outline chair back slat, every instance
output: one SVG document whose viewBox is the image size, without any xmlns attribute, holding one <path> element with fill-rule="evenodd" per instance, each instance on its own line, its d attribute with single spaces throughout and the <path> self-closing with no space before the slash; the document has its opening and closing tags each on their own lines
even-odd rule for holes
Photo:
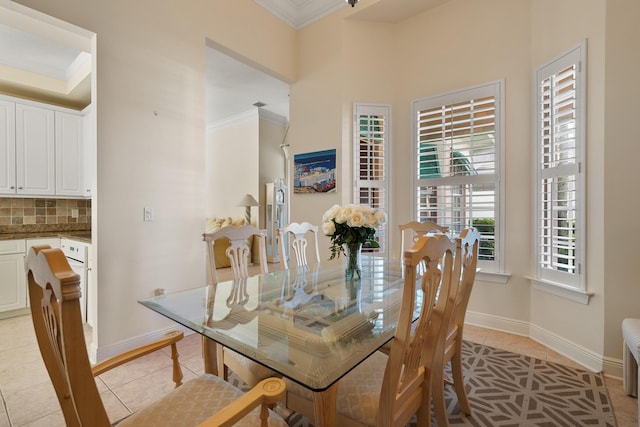
<svg viewBox="0 0 640 427">
<path fill-rule="evenodd" d="M 399 225 L 399 232 L 401 240 L 400 251 L 404 251 L 411 248 L 417 241 L 419 237 L 431 232 L 443 233 L 447 233 L 449 227 L 442 226 L 436 223 L 428 221 L 419 222 L 417 221 L 413 221 Z"/>
<path fill-rule="evenodd" d="M 307 249 L 309 245 L 308 237 L 312 239 L 315 251 L 315 259 L 316 265 L 320 262 L 317 237 L 318 227 L 307 222 L 299 223 L 293 222 L 277 230 L 278 238 L 280 246 L 280 264 L 282 269 L 285 270 L 289 268 L 289 263 L 287 259 L 287 251 L 285 250 L 287 246 L 287 240 L 291 239 L 288 244 L 289 247 L 293 253 L 289 258 L 293 255 L 295 255 L 297 267 L 308 270 L 310 266 L 307 255 Z"/>
<path fill-rule="evenodd" d="M 463 230 L 458 238 L 456 239 L 457 243 L 456 253 L 461 257 L 461 267 L 462 269 L 460 283 L 456 298 L 455 311 L 453 321 L 461 329 L 463 324 L 468 304 L 476 275 L 479 249 L 480 234 L 476 228 L 469 228 Z"/>
<path fill-rule="evenodd" d="M 436 294 L 447 296 L 453 277 L 455 245 L 445 234 L 419 237 L 413 248 L 404 252 L 404 287 L 399 318 L 394 338 L 391 342 L 389 357 L 384 375 L 378 415 L 378 425 L 406 425 L 412 416 L 421 408 L 426 411 L 425 402 L 430 393 L 430 385 L 425 367 L 425 350 L 428 333 L 435 312 Z M 420 308 L 420 315 L 415 325 L 413 323 L 418 283 L 421 287 L 422 297 Z M 421 270 L 420 264 L 424 265 L 424 271 Z M 428 359 L 434 359 L 431 354 Z"/>
<path fill-rule="evenodd" d="M 450 360 L 454 385 L 459 405 L 464 413 L 470 414 L 471 410 L 463 383 L 461 359 L 464 320 L 476 272 L 480 233 L 474 228 L 469 228 L 462 231 L 456 241 L 456 246 L 452 285 L 447 298 L 443 299 L 441 307 L 439 296 L 436 310 L 439 314 L 435 316 L 434 329 L 429 332 L 433 335 L 428 339 L 436 348 L 436 357 L 431 365 L 433 369 L 432 385 L 434 413 L 439 425 L 448 425 L 446 404 L 444 394 L 444 367 Z"/>
<path fill-rule="evenodd" d="M 249 277 L 248 267 L 251 256 L 251 249 L 248 240 L 258 236 L 259 246 L 258 252 L 260 269 L 263 274 L 268 272 L 268 268 L 266 258 L 266 232 L 251 225 L 243 225 L 241 226 L 230 226 L 224 227 L 217 231 L 212 233 L 203 233 L 203 240 L 206 242 L 207 252 L 209 285 L 213 285 L 218 283 L 216 269 L 214 249 L 215 241 L 221 239 L 226 239 L 230 242 L 230 246 L 226 250 L 226 255 L 229 259 L 233 274 L 233 279 L 244 279 Z"/>
<path fill-rule="evenodd" d="M 87 352 L 79 300 L 80 296 L 80 276 L 74 273 L 61 250 L 44 245 L 30 248 L 25 262 L 29 291 L 31 313 L 37 340 L 42 357 L 52 382 L 67 425 L 73 427 L 89 426 L 106 427 L 110 424 L 95 382 Z"/>
</svg>

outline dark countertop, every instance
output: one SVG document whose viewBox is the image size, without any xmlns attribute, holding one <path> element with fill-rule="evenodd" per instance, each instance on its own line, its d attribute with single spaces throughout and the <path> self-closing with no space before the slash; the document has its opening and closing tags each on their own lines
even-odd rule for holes
<svg viewBox="0 0 640 427">
<path fill-rule="evenodd" d="M 19 229 L 7 230 L 6 227 L 0 227 L 0 240 L 28 239 L 45 238 L 67 238 L 80 241 L 87 243 L 91 243 L 91 230 L 76 230 L 72 229 L 68 230 L 21 230 Z"/>
</svg>

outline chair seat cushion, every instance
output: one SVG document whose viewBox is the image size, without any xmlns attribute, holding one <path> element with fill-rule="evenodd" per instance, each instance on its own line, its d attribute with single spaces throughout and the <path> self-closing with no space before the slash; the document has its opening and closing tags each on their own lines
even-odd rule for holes
<svg viewBox="0 0 640 427">
<path fill-rule="evenodd" d="M 622 328 L 623 338 L 625 343 L 633 355 L 636 361 L 639 361 L 640 335 L 640 319 L 630 318 L 625 318 L 622 323 Z"/>
<path fill-rule="evenodd" d="M 338 384 L 337 407 L 337 413 L 365 425 L 373 426 L 376 424 L 377 410 L 379 403 L 384 373 L 388 358 L 383 352 L 375 352 L 357 367 L 341 379 Z M 310 401 L 312 400 L 312 391 L 292 381 L 285 379 L 287 393 L 296 394 Z"/>
<path fill-rule="evenodd" d="M 188 381 L 159 400 L 119 422 L 117 427 L 127 427 L 131 426 L 140 427 L 157 427 L 161 426 L 182 427 L 193 427 L 204 421 L 239 397 L 243 395 L 242 391 L 230 384 L 215 376 L 209 374 L 205 374 L 195 379 Z M 260 425 L 259 406 L 240 421 L 235 426 L 254 427 Z M 269 427 L 286 427 L 287 425 L 281 417 L 270 411 L 269 420 Z"/>
</svg>

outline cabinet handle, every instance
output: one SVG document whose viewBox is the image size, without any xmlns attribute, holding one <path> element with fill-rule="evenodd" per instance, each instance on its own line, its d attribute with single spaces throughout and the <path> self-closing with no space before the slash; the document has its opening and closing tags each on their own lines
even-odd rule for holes
<svg viewBox="0 0 640 427">
<path fill-rule="evenodd" d="M 24 188 L 22 187 L 18 187 L 19 190 L 22 190 Z"/>
<path fill-rule="evenodd" d="M 10 189 L 15 189 L 15 186 L 10 186 Z"/>
</svg>

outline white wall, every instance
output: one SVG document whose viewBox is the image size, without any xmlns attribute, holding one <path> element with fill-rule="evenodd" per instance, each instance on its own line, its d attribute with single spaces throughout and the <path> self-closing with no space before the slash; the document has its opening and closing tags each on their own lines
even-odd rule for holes
<svg viewBox="0 0 640 427">
<path fill-rule="evenodd" d="M 406 64 L 396 79 L 400 96 L 397 110 L 401 112 L 394 117 L 396 141 L 405 155 L 395 160 L 396 170 L 403 171 L 404 178 L 403 187 L 395 187 L 395 194 L 405 194 L 405 201 L 397 206 L 399 218 L 413 219 L 411 210 L 412 190 L 412 154 L 413 146 L 410 126 L 404 124 L 411 123 L 410 108 L 413 100 L 503 79 L 505 83 L 505 183 L 506 239 L 504 252 L 506 272 L 512 274 L 508 284 L 488 283 L 477 280 L 469 307 L 472 312 L 487 313 L 515 324 L 529 320 L 528 282 L 523 276 L 529 273 L 531 252 L 528 239 L 531 219 L 531 198 L 529 190 L 531 169 L 529 157 L 530 129 L 529 121 L 530 69 L 529 57 L 530 35 L 530 4 L 526 1 L 489 1 L 457 0 L 405 21 L 398 31 L 397 62 Z"/>
<path fill-rule="evenodd" d="M 598 244 L 602 237 L 604 208 L 603 204 L 604 178 L 603 162 L 604 142 L 604 106 L 605 20 L 605 3 L 600 0 L 564 0 L 560 2 L 552 0 L 532 1 L 532 36 L 531 51 L 532 71 L 587 39 L 587 62 L 587 120 L 586 149 L 587 193 L 587 261 L 585 267 L 588 291 L 595 293 L 588 305 L 577 303 L 533 289 L 531 293 L 531 322 L 535 328 L 533 332 L 544 342 L 559 341 L 562 350 L 570 356 L 596 359 L 603 355 L 604 329 L 604 302 L 605 290 L 603 278 L 604 266 L 603 261 L 604 247 Z M 549 15 L 551 8 L 555 13 Z"/>
<path fill-rule="evenodd" d="M 206 162 L 206 214 L 207 218 L 215 217 L 219 218 L 228 217 L 235 219 L 244 217 L 245 208 L 237 206 L 238 202 L 248 193 L 258 199 L 259 183 L 259 117 L 256 109 L 226 122 L 209 127 L 207 133 Z M 258 213 L 258 208 L 254 207 L 252 211 L 252 221 L 257 225 Z"/>
<path fill-rule="evenodd" d="M 280 147 L 284 140 L 287 130 L 288 122 L 286 118 L 270 112 L 261 109 L 259 123 L 259 192 L 256 197 L 260 204 L 260 221 L 258 224 L 261 229 L 266 229 L 266 195 L 265 184 L 272 183 L 285 178 L 285 160 L 284 153 Z"/>
<path fill-rule="evenodd" d="M 300 61 L 298 80 L 292 85 L 291 136 L 293 153 L 338 147 L 338 163 L 343 165 L 338 175 L 338 193 L 334 195 L 292 195 L 292 220 L 307 220 L 318 223 L 322 212 L 334 203 L 351 201 L 352 178 L 351 174 L 352 106 L 354 102 L 392 104 L 392 171 L 393 187 L 390 213 L 390 230 L 397 230 L 397 225 L 413 218 L 411 104 L 413 100 L 500 79 L 506 79 L 507 105 L 506 153 L 516 153 L 508 159 L 506 172 L 507 188 L 507 271 L 513 274 L 508 285 L 477 282 L 470 309 L 518 322 L 527 322 L 529 318 L 529 283 L 524 277 L 530 270 L 529 234 L 531 201 L 529 189 L 531 164 L 528 157 L 516 154 L 529 152 L 530 132 L 530 3 L 526 2 L 457 0 L 394 25 L 345 20 L 339 13 L 300 31 Z M 391 240 L 391 254 L 399 252 L 399 242 L 393 233 Z M 326 129 L 323 133 L 315 132 L 319 122 Z M 327 239 L 319 245 L 327 252 Z M 527 230 L 527 240 L 523 240 L 522 229 Z"/>
<path fill-rule="evenodd" d="M 123 345 L 154 330 L 173 327 L 173 323 L 139 305 L 136 300 L 152 295 L 153 289 L 161 287 L 168 291 L 189 288 L 205 282 L 204 248 L 200 237 L 205 219 L 205 45 L 207 38 L 252 60 L 287 81 L 295 79 L 294 51 L 295 31 L 250 0 L 218 0 L 214 2 L 159 3 L 146 0 L 131 1 L 88 2 L 80 0 L 20 0 L 22 4 L 97 33 L 96 77 L 97 137 L 97 178 L 95 224 L 95 242 L 99 291 L 98 352 L 105 356 L 113 346 Z M 142 222 L 143 206 L 152 206 L 155 211 L 155 221 Z"/>
<path fill-rule="evenodd" d="M 222 217 L 243 218 L 245 208 L 237 207 L 239 200 L 248 193 L 255 197 L 261 205 L 252 209 L 252 223 L 264 229 L 265 207 L 265 184 L 285 177 L 285 163 L 284 156 L 280 147 L 285 135 L 287 124 L 286 118 L 261 109 L 252 110 L 207 126 L 206 163 L 206 217 Z"/>
<path fill-rule="evenodd" d="M 619 320 L 626 315 L 640 316 L 634 263 L 636 251 L 630 236 L 636 228 L 637 199 L 629 198 L 630 182 L 638 182 L 634 161 L 638 157 L 632 103 L 638 90 L 633 72 L 638 66 L 637 0 L 455 0 L 394 25 L 356 21 L 358 8 L 367 7 L 367 2 L 343 9 L 296 33 L 250 0 L 200 2 L 190 7 L 141 1 L 84 2 L 79 0 L 20 0 L 26 4 L 97 33 L 98 193 L 97 225 L 100 298 L 100 346 L 107 346 L 171 324 L 135 303 L 161 285 L 169 290 L 194 286 L 204 280 L 204 255 L 199 237 L 205 215 L 204 45 L 206 37 L 273 71 L 292 83 L 289 143 L 293 154 L 334 148 L 338 149 L 338 192 L 320 195 L 291 195 L 291 220 L 319 223 L 322 213 L 333 204 L 351 201 L 351 172 L 352 104 L 358 102 L 392 104 L 392 140 L 393 200 L 391 229 L 412 217 L 411 136 L 410 104 L 412 100 L 499 79 L 506 81 L 506 269 L 512 276 L 507 284 L 477 282 L 469 310 L 506 327 L 534 332 L 542 339 L 555 340 L 553 344 L 594 359 L 603 356 L 614 364 L 621 358 Z M 525 276 L 531 273 L 532 180 L 532 78 L 534 69 L 585 38 L 589 39 L 588 151 L 588 281 L 595 295 L 589 305 L 581 305 L 531 289 Z M 155 206 L 156 222 L 142 223 L 142 206 Z M 328 238 L 321 238 L 321 258 L 328 258 Z M 559 20 L 548 19 L 551 5 Z M 399 249 L 392 237 L 392 250 Z"/>
<path fill-rule="evenodd" d="M 338 147 L 339 174 L 338 194 L 317 196 L 292 195 L 292 220 L 318 221 L 319 216 L 330 204 L 351 201 L 351 107 L 353 102 L 391 103 L 393 120 L 392 149 L 393 188 L 390 229 L 412 218 L 412 143 L 410 107 L 413 100 L 500 79 L 506 83 L 505 194 L 506 225 L 505 270 L 512 276 L 506 285 L 477 280 L 470 304 L 471 318 L 484 324 L 531 336 L 597 369 L 604 358 L 619 358 L 619 321 L 605 324 L 604 311 L 605 288 L 602 238 L 604 231 L 604 109 L 604 28 L 617 25 L 613 20 L 605 21 L 605 3 L 599 0 L 565 1 L 452 0 L 446 4 L 393 25 L 345 19 L 349 13 L 332 15 L 300 32 L 300 64 L 297 81 L 292 85 L 291 132 L 293 153 Z M 532 275 L 533 185 L 532 179 L 533 87 L 532 79 L 535 67 L 552 59 L 584 39 L 589 39 L 588 150 L 588 243 L 587 273 L 589 290 L 595 293 L 588 306 L 531 289 L 527 276 Z M 605 336 L 614 336 L 610 352 L 604 353 Z M 391 238 L 391 252 L 398 250 L 396 239 Z M 324 132 L 316 132 L 318 122 L 322 124 Z M 548 11 L 553 9 L 556 17 L 550 17 Z M 329 246 L 326 241 L 321 244 L 321 250 Z M 616 301 L 625 298 L 616 292 Z"/>
<path fill-rule="evenodd" d="M 604 150 L 599 160 L 604 162 L 604 203 L 603 233 L 591 240 L 591 244 L 601 247 L 602 257 L 599 262 L 604 263 L 605 311 L 605 355 L 619 358 L 622 348 L 620 323 L 626 317 L 640 318 L 640 288 L 638 276 L 638 247 L 636 237 L 640 231 L 639 219 L 640 203 L 636 188 L 640 180 L 640 169 L 637 165 L 640 154 L 637 129 L 638 117 L 637 101 L 640 97 L 640 86 L 637 81 L 640 67 L 640 27 L 637 22 L 640 15 L 640 2 L 633 0 L 609 0 L 606 6 L 606 30 L 605 97 L 601 107 L 605 113 Z"/>
</svg>

